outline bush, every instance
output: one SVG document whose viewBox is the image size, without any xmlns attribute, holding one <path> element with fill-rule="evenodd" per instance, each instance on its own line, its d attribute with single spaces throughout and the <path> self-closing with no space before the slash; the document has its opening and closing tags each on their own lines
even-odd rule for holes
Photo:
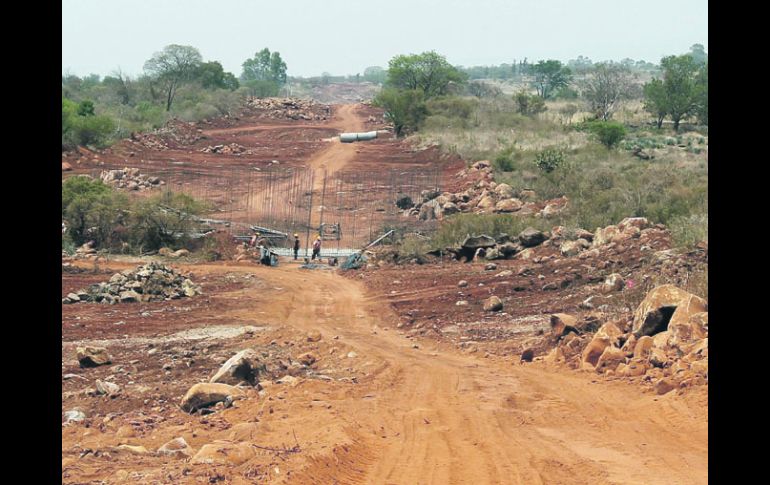
<svg viewBox="0 0 770 485">
<path fill-rule="evenodd" d="M 125 196 L 114 191 L 100 181 L 82 176 L 74 176 L 66 179 L 62 184 L 62 217 L 66 222 L 68 228 L 66 236 L 74 244 L 79 246 L 90 240 L 94 241 L 97 246 L 112 246 L 116 241 L 114 234 L 114 228 L 125 221 L 126 215 L 123 209 L 127 205 Z"/>
<path fill-rule="evenodd" d="M 535 165 L 542 171 L 546 173 L 550 173 L 564 164 L 565 158 L 564 151 L 557 149 L 546 149 L 537 153 L 535 157 Z"/>
<path fill-rule="evenodd" d="M 626 135 L 626 128 L 620 123 L 608 121 L 595 121 L 590 124 L 589 130 L 598 140 L 598 141 L 610 149 L 619 143 Z"/>
<path fill-rule="evenodd" d="M 509 172 L 514 171 L 517 167 L 517 162 L 521 159 L 521 155 L 513 145 L 499 152 L 493 161 L 493 165 L 496 170 L 503 172 Z"/>
<path fill-rule="evenodd" d="M 185 236 L 198 224 L 193 219 L 207 208 L 204 204 L 185 194 L 175 194 L 171 192 L 166 192 L 138 202 L 133 209 L 129 236 L 131 244 L 140 251 L 156 250 L 166 246 L 183 246 L 189 242 Z"/>
<path fill-rule="evenodd" d="M 708 241 L 708 214 L 693 214 L 688 216 L 678 216 L 672 219 L 668 225 L 673 240 L 676 246 L 681 247 L 692 247 L 702 241 Z"/>
<path fill-rule="evenodd" d="M 381 91 L 376 97 L 373 104 L 385 110 L 385 118 L 394 125 L 395 135 L 401 136 L 411 131 L 416 131 L 428 113 L 423 93 L 418 90 L 402 90 L 389 88 Z"/>
<path fill-rule="evenodd" d="M 530 116 L 543 112 L 547 110 L 544 99 L 539 96 L 523 92 L 514 95 L 514 100 L 517 104 L 519 112 L 523 115 Z"/>
</svg>

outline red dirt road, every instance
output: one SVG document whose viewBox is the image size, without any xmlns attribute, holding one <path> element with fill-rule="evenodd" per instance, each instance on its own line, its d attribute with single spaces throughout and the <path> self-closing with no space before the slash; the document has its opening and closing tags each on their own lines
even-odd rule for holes
<svg viewBox="0 0 770 485">
<path fill-rule="evenodd" d="M 188 267 L 197 274 L 254 273 L 263 284 L 232 293 L 237 303 L 222 318 L 263 322 L 276 327 L 284 339 L 301 341 L 308 330 L 320 330 L 326 343 L 344 344 L 345 349 L 333 354 L 318 350 L 321 365 L 347 365 L 360 376 L 354 385 L 308 380 L 281 393 L 280 401 L 251 394 L 236 407 L 215 414 L 228 423 L 223 430 L 197 425 L 194 417 L 187 418 L 187 428 L 167 425 L 130 442 L 153 449 L 192 426 L 191 447 L 196 448 L 218 439 L 259 444 L 281 442 L 296 433 L 303 452 L 279 462 L 279 473 L 268 473 L 268 483 L 473 484 L 701 484 L 707 482 L 707 411 L 705 392 L 657 397 L 622 382 L 598 382 L 593 375 L 549 368 L 540 363 L 520 365 L 509 360 L 461 354 L 452 347 L 425 340 L 418 345 L 390 325 L 395 318 L 379 299 L 368 297 L 362 284 L 330 272 L 300 270 L 294 265 L 271 268 L 227 264 Z M 183 465 L 170 458 L 123 457 L 117 463 L 79 470 L 66 458 L 72 478 L 106 479 L 117 469 L 140 472 L 144 478 L 173 476 Z M 196 483 L 195 476 L 215 469 L 229 483 L 248 483 L 248 464 L 260 463 L 257 458 L 239 466 L 186 464 L 188 471 L 172 483 Z M 84 434 L 85 430 L 68 429 L 62 440 L 65 451 L 75 442 L 95 450 L 121 442 L 110 432 Z M 255 430 L 248 436 L 232 431 L 247 421 Z M 266 406 L 282 406 L 273 413 L 260 414 Z M 329 403 L 330 411 L 313 403 Z M 358 356 L 345 358 L 350 349 Z"/>
</svg>

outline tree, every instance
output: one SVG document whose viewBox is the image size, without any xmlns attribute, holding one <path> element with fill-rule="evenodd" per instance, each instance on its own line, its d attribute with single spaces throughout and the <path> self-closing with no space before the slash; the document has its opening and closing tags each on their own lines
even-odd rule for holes
<svg viewBox="0 0 770 485">
<path fill-rule="evenodd" d="M 666 95 L 666 111 L 674 123 L 674 130 L 678 131 L 680 121 L 694 113 L 698 105 L 698 96 L 695 79 L 698 68 L 693 58 L 689 55 L 669 56 L 661 59 L 661 66 L 664 70 L 663 77 L 663 83 Z"/>
<path fill-rule="evenodd" d="M 502 91 L 498 86 L 488 83 L 481 81 L 471 81 L 467 86 L 468 92 L 472 95 L 478 98 L 487 97 L 497 97 L 502 95 Z"/>
<path fill-rule="evenodd" d="M 365 81 L 381 84 L 385 82 L 387 77 L 387 73 L 385 69 L 379 66 L 370 66 L 365 69 L 363 75 Z"/>
<path fill-rule="evenodd" d="M 228 89 L 232 91 L 239 87 L 238 81 L 232 73 L 224 72 L 222 65 L 216 61 L 203 63 L 199 67 L 196 77 L 199 81 L 204 89 Z"/>
<path fill-rule="evenodd" d="M 401 136 L 410 131 L 416 130 L 419 125 L 428 114 L 425 102 L 425 95 L 420 89 L 406 90 L 390 88 L 385 88 L 378 94 L 374 100 L 374 105 L 385 109 L 384 118 L 393 124 L 396 136 Z"/>
<path fill-rule="evenodd" d="M 131 103 L 134 91 L 131 79 L 122 73 L 122 70 L 119 69 L 114 72 L 112 76 L 106 76 L 101 83 L 115 94 L 113 95 L 117 97 L 121 104 L 127 105 Z"/>
<path fill-rule="evenodd" d="M 583 95 L 590 107 L 597 117 L 605 121 L 610 120 L 622 101 L 632 98 L 637 93 L 637 86 L 635 82 L 636 76 L 632 74 L 629 68 L 615 64 L 601 63 L 595 66 L 583 87 Z"/>
<path fill-rule="evenodd" d="M 467 75 L 448 63 L 445 58 L 433 51 L 420 54 L 400 55 L 390 59 L 386 84 L 390 87 L 403 90 L 420 90 L 426 98 L 447 94 L 451 83 L 464 84 L 467 79 Z"/>
<path fill-rule="evenodd" d="M 708 62 L 699 71 L 696 80 L 696 90 L 697 103 L 696 114 L 700 123 L 708 125 Z"/>
<path fill-rule="evenodd" d="M 644 99 L 644 109 L 656 117 L 656 124 L 658 129 L 662 128 L 662 123 L 667 113 L 666 95 L 663 81 L 658 79 L 653 79 L 643 86 Z"/>
<path fill-rule="evenodd" d="M 701 44 L 695 44 L 691 46 L 689 55 L 692 57 L 696 64 L 701 65 L 706 64 L 708 60 L 708 56 L 703 45 Z"/>
<path fill-rule="evenodd" d="M 144 70 L 158 83 L 165 94 L 166 100 L 166 112 L 170 111 L 177 90 L 181 84 L 188 82 L 198 73 L 202 60 L 200 52 L 194 47 L 173 44 L 166 47 L 160 52 L 155 53 L 153 57 L 144 64 Z"/>
<path fill-rule="evenodd" d="M 95 116 L 94 109 L 94 103 L 89 100 L 84 100 L 79 103 L 77 112 L 78 116 Z"/>
<path fill-rule="evenodd" d="M 572 80 L 572 74 L 570 69 L 557 60 L 551 60 L 545 61 L 541 60 L 535 65 L 530 68 L 535 77 L 535 84 L 538 94 L 544 99 L 548 99 L 552 94 L 554 90 L 568 86 Z"/>
<path fill-rule="evenodd" d="M 270 81 L 276 83 L 279 87 L 286 83 L 286 64 L 282 59 L 278 51 L 271 53 L 268 48 L 265 48 L 256 53 L 254 57 L 246 60 L 242 65 L 243 69 L 241 76 L 241 80 L 246 82 L 255 80 L 260 81 Z"/>
</svg>

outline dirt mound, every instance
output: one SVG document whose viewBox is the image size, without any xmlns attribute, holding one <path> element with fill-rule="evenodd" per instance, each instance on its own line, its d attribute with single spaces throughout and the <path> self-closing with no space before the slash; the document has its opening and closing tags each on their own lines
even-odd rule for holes
<svg viewBox="0 0 770 485">
<path fill-rule="evenodd" d="M 85 289 L 70 293 L 61 300 L 63 304 L 82 302 L 94 302 L 110 304 L 129 302 L 141 302 L 160 301 L 185 297 L 191 297 L 201 293 L 200 287 L 196 286 L 190 279 L 170 268 L 158 263 L 150 263 L 131 270 L 127 270 L 113 275 L 108 282 L 97 283 Z"/>
<path fill-rule="evenodd" d="M 248 149 L 245 147 L 236 143 L 231 143 L 226 145 L 210 145 L 205 148 L 201 149 L 200 152 L 205 153 L 211 153 L 240 156 L 241 155 L 249 155 L 253 154 L 253 151 Z"/>
</svg>

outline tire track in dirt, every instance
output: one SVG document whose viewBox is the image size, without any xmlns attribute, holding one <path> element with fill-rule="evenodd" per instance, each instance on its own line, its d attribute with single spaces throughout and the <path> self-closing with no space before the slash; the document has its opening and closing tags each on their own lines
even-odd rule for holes
<svg viewBox="0 0 770 485">
<path fill-rule="evenodd" d="M 294 268 L 259 269 L 260 276 L 284 288 L 295 288 L 290 300 L 274 302 L 284 307 L 285 323 L 300 331 L 319 330 L 325 335 L 338 335 L 345 344 L 353 347 L 362 359 L 379 361 L 378 371 L 360 384 L 373 398 L 338 401 L 339 414 L 350 436 L 345 452 L 338 442 L 328 456 L 316 456 L 286 483 L 330 483 L 439 484 L 506 483 L 527 484 L 554 483 L 695 484 L 707 481 L 707 419 L 699 409 L 676 396 L 654 397 L 624 383 L 592 382 L 591 375 L 533 365 L 521 366 L 501 361 L 467 356 L 443 347 L 412 349 L 413 342 L 383 326 L 383 304 L 366 298 L 360 284 L 326 272 L 299 271 Z M 361 458 L 339 468 L 329 464 L 343 462 L 348 453 Z"/>
</svg>

